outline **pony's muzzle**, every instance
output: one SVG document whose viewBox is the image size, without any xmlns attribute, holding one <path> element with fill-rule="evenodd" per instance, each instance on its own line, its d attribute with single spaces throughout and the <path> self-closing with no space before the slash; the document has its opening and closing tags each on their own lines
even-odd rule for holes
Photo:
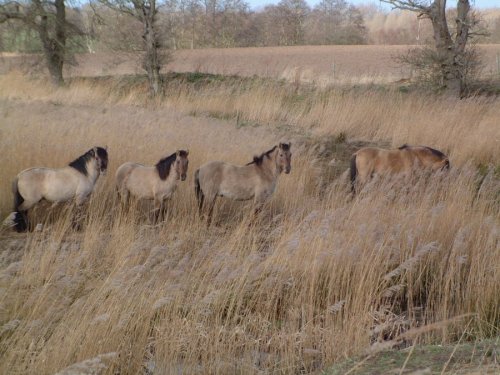
<svg viewBox="0 0 500 375">
<path fill-rule="evenodd" d="M 291 167 L 289 166 L 285 168 L 285 173 L 288 174 L 291 172 Z"/>
<path fill-rule="evenodd" d="M 182 174 L 181 177 L 181 181 L 185 181 L 187 176 L 186 174 Z"/>
</svg>

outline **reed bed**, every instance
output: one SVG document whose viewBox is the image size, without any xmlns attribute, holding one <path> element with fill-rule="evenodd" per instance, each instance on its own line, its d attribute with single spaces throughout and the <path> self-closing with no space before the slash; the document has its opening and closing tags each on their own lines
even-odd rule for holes
<svg viewBox="0 0 500 375">
<path fill-rule="evenodd" d="M 24 167 L 36 165 L 60 166 L 95 144 L 110 146 L 110 174 L 100 180 L 89 204 L 81 232 L 71 227 L 72 207 L 55 208 L 47 219 L 44 208 L 34 213 L 44 229 L 20 236 L 3 229 L 0 280 L 0 373 L 68 374 L 76 370 L 107 374 L 199 374 L 313 373 L 352 356 L 420 343 L 449 343 L 497 337 L 500 320 L 499 182 L 494 163 L 498 163 L 498 107 L 494 99 L 457 100 L 393 92 L 313 92 L 277 86 L 230 89 L 223 86 L 183 87 L 159 102 L 144 104 L 140 87 L 120 94 L 105 86 L 83 82 L 58 90 L 43 89 L 42 84 L 8 76 L 0 77 L 1 141 L 1 216 L 9 214 L 9 181 Z M 449 152 L 453 166 L 449 173 L 416 176 L 409 185 L 397 179 L 373 181 L 353 199 L 342 175 L 325 185 L 323 165 L 343 160 L 324 161 L 317 143 L 326 136 L 337 140 L 332 149 L 345 142 L 340 136 L 431 145 Z M 215 208 L 215 225 L 209 228 L 197 217 L 192 174 L 204 161 L 218 159 L 242 164 L 282 139 L 292 139 L 292 174 L 280 177 L 277 191 L 258 221 L 250 221 L 250 204 L 224 201 Z M 132 160 L 151 164 L 179 147 L 190 149 L 190 176 L 167 205 L 167 221 L 154 227 L 147 219 L 148 205 L 143 203 L 126 212 L 117 204 L 112 175 L 121 162 Z"/>
</svg>

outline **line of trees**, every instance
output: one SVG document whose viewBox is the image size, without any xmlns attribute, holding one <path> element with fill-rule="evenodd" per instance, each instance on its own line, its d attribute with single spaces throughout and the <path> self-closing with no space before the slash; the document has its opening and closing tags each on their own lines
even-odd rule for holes
<svg viewBox="0 0 500 375">
<path fill-rule="evenodd" d="M 369 42 L 362 11 L 345 0 L 323 0 L 312 8 L 303 0 L 282 0 L 276 5 L 270 5 L 257 11 L 250 10 L 248 3 L 243 0 L 169 0 L 165 1 L 107 0 L 94 0 L 80 7 L 71 7 L 69 1 L 66 5 L 66 18 L 87 34 L 79 39 L 80 49 L 89 51 L 115 49 L 134 51 L 142 48 L 142 36 L 136 32 L 142 22 L 137 16 L 142 17 L 141 3 L 154 4 L 157 28 L 162 46 L 174 49 L 216 47 L 282 46 L 309 44 L 365 44 Z M 21 25 L 9 17 L 9 21 L 0 27 L 0 50 L 20 49 L 31 52 L 41 48 L 36 36 L 27 23 Z M 0 0 L 0 15 L 7 8 L 27 9 L 33 3 L 38 2 L 46 9 L 55 8 L 51 0 L 29 0 L 22 2 Z"/>
</svg>

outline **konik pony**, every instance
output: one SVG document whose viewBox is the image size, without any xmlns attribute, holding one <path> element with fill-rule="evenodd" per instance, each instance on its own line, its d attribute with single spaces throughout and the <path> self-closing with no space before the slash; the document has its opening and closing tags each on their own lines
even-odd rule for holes
<svg viewBox="0 0 500 375">
<path fill-rule="evenodd" d="M 361 185 L 365 184 L 370 178 L 376 174 L 402 174 L 409 175 L 416 170 L 420 170 L 427 169 L 433 171 L 445 169 L 449 169 L 450 165 L 448 157 L 440 151 L 426 146 L 410 146 L 405 144 L 397 149 L 385 149 L 370 147 L 363 148 L 354 153 L 351 159 L 350 171 L 352 192 L 355 192 L 357 181 Z"/>
<path fill-rule="evenodd" d="M 43 199 L 54 203 L 65 202 L 74 198 L 77 206 L 81 205 L 92 192 L 99 176 L 106 171 L 108 163 L 108 154 L 106 148 L 94 147 L 70 163 L 66 167 L 55 169 L 40 167 L 27 169 L 19 173 L 13 182 L 14 204 L 14 211 L 8 219 L 16 231 L 21 232 L 26 231 L 29 226 L 27 211 Z"/>
<path fill-rule="evenodd" d="M 156 165 L 152 166 L 145 166 L 141 164 L 129 162 L 123 164 L 116 170 L 116 186 L 123 203 L 127 202 L 130 195 L 138 199 L 154 200 L 154 208 L 155 220 L 158 219 L 163 207 L 164 200 L 170 197 L 176 189 L 179 180 L 185 181 L 189 163 L 188 158 L 189 151 L 179 150 L 169 156 L 158 161 Z"/>
<path fill-rule="evenodd" d="M 207 224 L 210 225 L 214 206 L 217 197 L 224 197 L 236 200 L 249 200 L 253 199 L 255 207 L 255 213 L 259 212 L 265 202 L 274 192 L 278 178 L 283 171 L 287 174 L 291 172 L 291 143 L 282 143 L 263 153 L 259 156 L 254 156 L 253 161 L 243 166 L 238 166 L 219 161 L 212 161 L 199 168 L 195 173 L 195 189 L 200 215 L 206 198 L 208 205 L 208 217 Z"/>
</svg>

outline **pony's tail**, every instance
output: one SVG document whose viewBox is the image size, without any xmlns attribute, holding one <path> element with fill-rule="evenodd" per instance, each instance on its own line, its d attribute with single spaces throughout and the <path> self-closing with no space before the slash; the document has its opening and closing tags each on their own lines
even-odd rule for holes
<svg viewBox="0 0 500 375">
<path fill-rule="evenodd" d="M 26 215 L 25 211 L 20 210 L 20 207 L 24 201 L 24 199 L 19 191 L 18 184 L 18 178 L 16 177 L 12 185 L 12 189 L 14 196 L 14 212 L 10 215 L 12 226 L 17 232 L 23 232 L 27 230 L 28 226 Z"/>
<path fill-rule="evenodd" d="M 195 192 L 198 204 L 198 208 L 201 213 L 201 211 L 203 206 L 204 196 L 203 192 L 200 185 L 199 176 L 199 170 L 198 168 L 195 172 L 194 176 L 195 184 Z"/>
<path fill-rule="evenodd" d="M 354 154 L 351 159 L 350 164 L 350 175 L 351 187 L 351 191 L 354 195 L 355 191 L 355 185 L 357 174 L 358 174 L 356 162 L 356 154 Z"/>
</svg>

